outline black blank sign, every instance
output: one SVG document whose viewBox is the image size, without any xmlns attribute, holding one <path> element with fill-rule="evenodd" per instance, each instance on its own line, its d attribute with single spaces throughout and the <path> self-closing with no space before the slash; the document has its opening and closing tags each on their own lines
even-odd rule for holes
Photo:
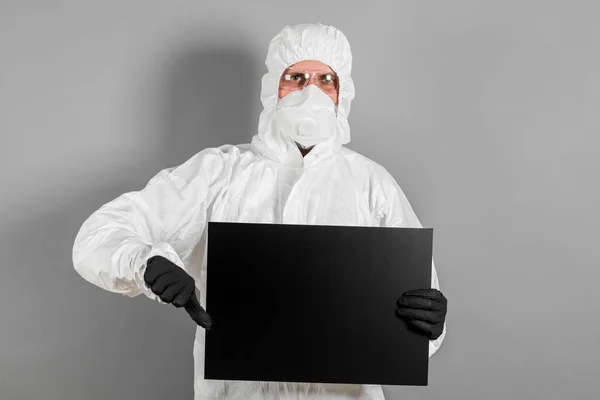
<svg viewBox="0 0 600 400">
<path fill-rule="evenodd" d="M 227 380 L 399 385 L 427 385 L 428 365 L 428 339 L 408 329 L 404 321 L 396 317 L 396 301 L 405 290 L 431 287 L 432 228 L 387 228 L 210 222 L 208 234 L 206 309 L 213 320 L 213 328 L 206 333 L 205 379 Z"/>
</svg>

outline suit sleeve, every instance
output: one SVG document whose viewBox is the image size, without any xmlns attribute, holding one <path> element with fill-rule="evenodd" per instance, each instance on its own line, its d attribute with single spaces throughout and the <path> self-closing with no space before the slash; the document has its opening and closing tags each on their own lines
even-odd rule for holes
<svg viewBox="0 0 600 400">
<path fill-rule="evenodd" d="M 85 220 L 75 239 L 72 255 L 75 270 L 87 281 L 105 290 L 133 297 L 143 294 L 150 298 L 161 302 L 146 285 L 143 278 L 147 260 L 156 255 L 165 257 L 197 279 L 182 261 L 182 255 L 190 251 L 199 240 L 206 225 L 206 210 L 212 181 L 224 168 L 225 155 L 221 148 L 209 148 L 198 153 L 182 165 L 162 170 L 152 178 L 142 190 L 125 193 L 101 207 Z"/>
<path fill-rule="evenodd" d="M 376 202 L 379 216 L 381 219 L 381 226 L 388 227 L 410 227 L 421 228 L 423 227 L 404 193 L 398 184 L 388 171 L 383 168 L 383 182 L 379 189 L 379 194 Z M 429 357 L 431 357 L 440 347 L 446 335 L 446 321 L 442 333 L 436 340 L 430 340 L 429 347 Z M 441 291 L 438 276 L 433 258 L 432 257 L 431 287 Z"/>
</svg>

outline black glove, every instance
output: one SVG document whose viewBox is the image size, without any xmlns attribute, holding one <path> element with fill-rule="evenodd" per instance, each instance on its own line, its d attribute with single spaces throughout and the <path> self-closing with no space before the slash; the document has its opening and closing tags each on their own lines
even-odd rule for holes
<svg viewBox="0 0 600 400">
<path fill-rule="evenodd" d="M 178 308 L 184 307 L 187 312 L 196 323 L 208 330 L 212 324 L 212 320 L 203 308 L 201 307 L 195 294 L 195 283 L 193 278 L 181 268 L 164 257 L 158 256 L 154 256 L 147 261 L 147 267 L 144 276 L 144 280 L 151 289 L 163 302 L 171 304 Z"/>
<path fill-rule="evenodd" d="M 442 334 L 447 310 L 447 300 L 439 290 L 435 289 L 417 289 L 405 292 L 397 301 L 398 308 L 397 315 L 401 318 L 405 320 L 410 328 L 422 334 L 431 340 L 435 340 Z"/>
</svg>

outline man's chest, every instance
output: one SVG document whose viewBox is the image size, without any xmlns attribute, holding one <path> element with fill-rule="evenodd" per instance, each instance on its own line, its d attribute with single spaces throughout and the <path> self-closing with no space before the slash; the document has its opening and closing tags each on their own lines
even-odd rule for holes
<svg viewBox="0 0 600 400">
<path fill-rule="evenodd" d="M 218 221 L 269 223 L 370 226 L 379 225 L 374 219 L 370 204 L 371 193 L 366 182 L 358 178 L 347 169 L 335 167 L 305 171 L 301 169 L 249 169 L 228 182 L 214 197 L 211 212 L 211 220 Z"/>
</svg>

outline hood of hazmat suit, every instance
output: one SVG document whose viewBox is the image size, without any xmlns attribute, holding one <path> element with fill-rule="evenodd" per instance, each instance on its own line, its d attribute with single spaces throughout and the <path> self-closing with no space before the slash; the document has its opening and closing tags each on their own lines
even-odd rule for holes
<svg viewBox="0 0 600 400">
<path fill-rule="evenodd" d="M 348 122 L 348 116 L 355 93 L 354 84 L 351 77 L 352 56 L 349 43 L 343 33 L 334 27 L 317 24 L 304 24 L 286 28 L 272 39 L 267 52 L 266 63 L 268 71 L 262 78 L 261 100 L 264 108 L 259 118 L 259 131 L 252 141 L 252 147 L 266 157 L 276 162 L 292 166 L 301 166 L 304 160 L 294 141 L 281 134 L 275 117 L 278 100 L 278 90 L 282 73 L 291 65 L 306 60 L 319 61 L 329 66 L 337 73 L 339 80 L 339 90 L 337 112 L 337 123 L 335 132 L 330 139 L 312 149 L 306 162 L 324 162 L 339 155 L 342 145 L 350 142 L 350 128 Z"/>
<path fill-rule="evenodd" d="M 164 169 L 155 175 L 142 190 L 125 193 L 103 206 L 86 219 L 76 237 L 73 249 L 74 268 L 84 279 L 105 290 L 132 297 L 142 294 L 161 303 L 143 282 L 147 259 L 157 255 L 167 258 L 193 276 L 200 293 L 200 304 L 206 305 L 206 262 L 207 229 L 208 221 L 286 224 L 404 227 L 422 227 L 406 197 L 392 176 L 383 166 L 343 146 L 350 141 L 350 129 L 347 120 L 355 90 L 351 75 L 352 57 L 348 41 L 340 30 L 323 24 L 303 24 L 286 27 L 271 40 L 266 59 L 267 73 L 263 76 L 261 98 L 264 109 L 260 115 L 258 131 L 249 143 L 204 149 L 179 166 Z M 331 67 L 339 76 L 339 98 L 335 131 L 328 139 L 317 144 L 304 158 L 294 141 L 280 133 L 275 119 L 281 73 L 289 66 L 303 60 L 318 60 Z M 195 399 L 384 399 L 380 385 L 358 385 L 204 380 L 204 329 L 198 327 L 194 346 L 195 372 Z M 440 346 L 446 334 L 445 329 L 440 338 L 430 341 L 430 357 Z M 440 289 L 435 267 L 432 262 L 432 288 Z"/>
</svg>

